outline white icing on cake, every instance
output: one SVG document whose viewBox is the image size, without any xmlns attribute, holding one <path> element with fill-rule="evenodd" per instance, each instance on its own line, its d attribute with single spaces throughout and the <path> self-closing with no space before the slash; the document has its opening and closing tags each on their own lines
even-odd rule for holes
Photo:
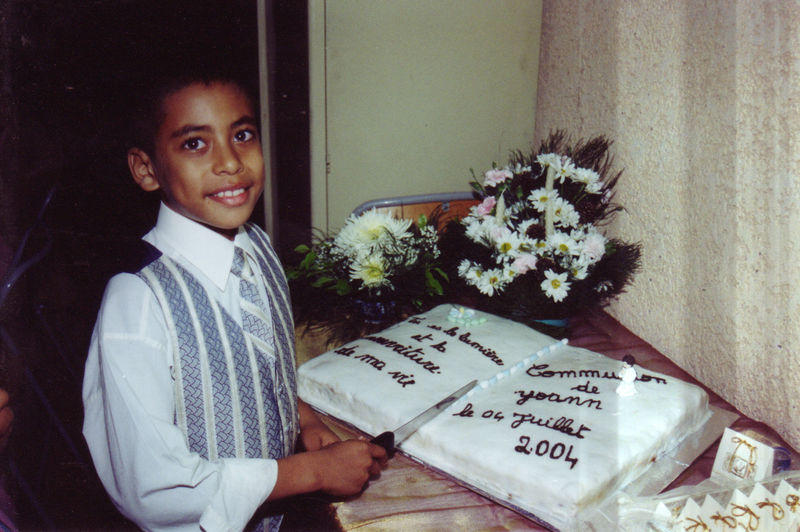
<svg viewBox="0 0 800 532">
<path fill-rule="evenodd" d="M 469 325 L 448 321 L 451 305 L 442 306 L 315 358 L 299 368 L 299 395 L 307 403 L 372 435 L 395 428 L 476 377 L 480 385 L 400 445 L 403 452 L 491 496 L 514 505 L 561 529 L 574 528 L 578 514 L 637 477 L 649 464 L 708 419 L 707 395 L 699 388 L 670 377 L 637 368 L 636 394 L 625 398 L 616 393 L 622 363 L 587 350 L 568 346 L 521 324 L 489 314 L 475 313 L 487 321 Z"/>
</svg>

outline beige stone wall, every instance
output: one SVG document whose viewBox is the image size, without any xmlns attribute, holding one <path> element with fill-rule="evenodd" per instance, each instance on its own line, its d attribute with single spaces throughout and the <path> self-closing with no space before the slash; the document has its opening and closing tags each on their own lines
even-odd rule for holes
<svg viewBox="0 0 800 532">
<path fill-rule="evenodd" d="M 617 165 L 625 170 L 617 198 L 627 209 L 609 230 L 612 234 L 644 244 L 643 270 L 632 287 L 610 310 L 615 317 L 745 413 L 774 427 L 796 448 L 800 448 L 800 172 L 800 1 L 748 0 L 602 1 L 549 0 L 544 3 L 536 126 L 536 140 L 561 127 L 581 138 L 604 133 L 613 139 Z"/>
</svg>

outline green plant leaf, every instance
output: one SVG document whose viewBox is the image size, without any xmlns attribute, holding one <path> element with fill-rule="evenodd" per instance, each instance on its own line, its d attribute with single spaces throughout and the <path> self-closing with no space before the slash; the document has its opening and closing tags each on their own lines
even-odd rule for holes
<svg viewBox="0 0 800 532">
<path fill-rule="evenodd" d="M 340 279 L 335 283 L 334 288 L 337 294 L 341 296 L 349 294 L 352 290 L 346 280 Z"/>
<path fill-rule="evenodd" d="M 316 261 L 317 255 L 314 251 L 309 251 L 299 265 L 299 268 L 309 270 L 315 261 Z"/>
<path fill-rule="evenodd" d="M 425 274 L 426 280 L 426 285 L 428 292 L 437 295 L 443 295 L 444 292 L 441 283 L 437 280 L 435 278 L 431 272 L 427 271 Z"/>
<path fill-rule="evenodd" d="M 328 276 L 321 276 L 315 280 L 312 284 L 313 287 L 318 288 L 322 287 L 326 284 L 328 284 L 334 280 L 332 277 Z"/>
</svg>

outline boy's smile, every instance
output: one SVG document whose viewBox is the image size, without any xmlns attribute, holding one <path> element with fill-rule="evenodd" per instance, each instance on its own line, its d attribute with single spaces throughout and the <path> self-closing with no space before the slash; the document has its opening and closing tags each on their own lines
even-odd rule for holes
<svg viewBox="0 0 800 532">
<path fill-rule="evenodd" d="M 215 82 L 210 84 L 194 83 L 169 95 L 163 100 L 164 117 L 155 139 L 155 153 L 153 159 L 140 150 L 130 150 L 129 161 L 134 178 L 146 190 L 161 189 L 164 202 L 172 209 L 215 230 L 228 238 L 233 238 L 239 226 L 248 220 L 263 190 L 264 182 L 264 165 L 254 112 L 247 95 L 236 84 Z"/>
</svg>

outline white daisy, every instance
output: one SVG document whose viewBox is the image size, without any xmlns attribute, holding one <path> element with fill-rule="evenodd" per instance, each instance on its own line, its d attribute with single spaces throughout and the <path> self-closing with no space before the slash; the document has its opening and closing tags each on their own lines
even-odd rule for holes
<svg viewBox="0 0 800 532">
<path fill-rule="evenodd" d="M 494 295 L 495 292 L 499 292 L 502 288 L 504 284 L 504 278 L 505 278 L 503 270 L 498 268 L 494 268 L 485 271 L 478 279 L 476 285 L 479 291 L 484 294 L 490 296 Z"/>
<path fill-rule="evenodd" d="M 601 192 L 603 184 L 601 181 L 595 181 L 597 182 L 592 182 L 587 184 L 585 190 L 590 193 L 593 194 L 598 194 Z"/>
<path fill-rule="evenodd" d="M 552 190 L 548 192 L 545 188 L 540 188 L 531 192 L 527 199 L 536 210 L 540 212 L 545 212 L 547 208 L 548 203 L 556 201 L 559 198 L 557 190 Z"/>
<path fill-rule="evenodd" d="M 469 271 L 473 264 L 467 259 L 463 259 L 459 264 L 457 270 L 460 277 L 466 278 Z"/>
<path fill-rule="evenodd" d="M 583 257 L 579 257 L 575 260 L 574 260 L 570 266 L 569 271 L 571 277 L 577 280 L 581 280 L 585 279 L 588 275 L 588 269 L 589 265 Z"/>
<path fill-rule="evenodd" d="M 560 155 L 556 153 L 549 153 L 547 154 L 539 154 L 536 159 L 540 166 L 545 167 L 553 167 L 557 174 L 560 170 L 562 160 Z"/>
<path fill-rule="evenodd" d="M 508 228 L 502 228 L 498 235 L 496 235 L 495 242 L 495 249 L 498 255 L 498 260 L 505 262 L 510 261 L 520 255 L 520 248 L 523 243 L 518 234 L 509 230 Z"/>
<path fill-rule="evenodd" d="M 543 256 L 549 252 L 550 248 L 548 244 L 547 240 L 537 239 L 533 239 L 533 248 L 538 256 Z"/>
<path fill-rule="evenodd" d="M 485 273 L 483 269 L 480 265 L 467 261 L 465 261 L 469 263 L 462 276 L 468 283 L 473 285 L 478 286 Z"/>
<path fill-rule="evenodd" d="M 567 272 L 557 274 L 551 270 L 546 270 L 545 275 L 546 279 L 541 283 L 541 287 L 545 294 L 556 302 L 560 302 L 567 296 L 570 286 L 570 282 L 567 281 Z"/>
<path fill-rule="evenodd" d="M 580 221 L 579 215 L 571 203 L 561 197 L 557 197 L 553 203 L 553 212 L 554 222 L 560 224 L 565 227 L 577 227 Z"/>
<path fill-rule="evenodd" d="M 565 256 L 576 255 L 581 252 L 577 243 L 569 234 L 558 231 L 555 231 L 547 240 L 547 244 L 551 250 L 552 249 L 555 254 Z"/>
<path fill-rule="evenodd" d="M 573 180 L 587 185 L 587 191 L 590 191 L 590 187 L 599 191 L 600 186 L 602 185 L 599 174 L 595 170 L 579 167 L 575 169 L 573 176 Z"/>
<path fill-rule="evenodd" d="M 574 173 L 576 168 L 570 158 L 566 156 L 563 156 L 560 165 L 556 170 L 555 178 L 563 183 L 568 179 L 573 179 Z"/>
<path fill-rule="evenodd" d="M 474 241 L 479 243 L 491 241 L 491 235 L 498 227 L 495 218 L 491 216 L 479 219 L 472 219 L 465 228 L 465 233 L 467 237 Z"/>
</svg>

